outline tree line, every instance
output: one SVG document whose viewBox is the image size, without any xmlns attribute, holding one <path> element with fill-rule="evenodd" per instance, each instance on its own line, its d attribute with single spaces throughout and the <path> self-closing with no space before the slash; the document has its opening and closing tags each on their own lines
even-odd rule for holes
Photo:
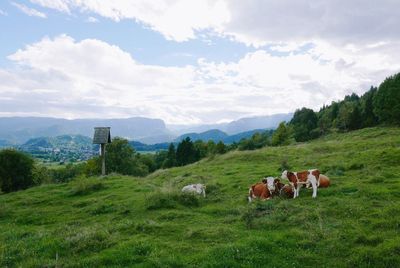
<svg viewBox="0 0 400 268">
<path fill-rule="evenodd" d="M 289 134 L 279 142 L 283 143 L 292 137 L 298 142 L 302 142 L 310 140 L 335 131 L 344 132 L 380 125 L 400 125 L 400 73 L 384 79 L 386 80 L 381 83 L 379 87 L 371 87 L 367 92 L 360 96 L 354 93 L 345 97 L 342 101 L 336 102 L 332 102 L 330 105 L 324 106 L 317 112 L 307 108 L 297 109 L 291 121 L 286 124 L 280 125 L 276 132 L 285 132 Z"/>
</svg>

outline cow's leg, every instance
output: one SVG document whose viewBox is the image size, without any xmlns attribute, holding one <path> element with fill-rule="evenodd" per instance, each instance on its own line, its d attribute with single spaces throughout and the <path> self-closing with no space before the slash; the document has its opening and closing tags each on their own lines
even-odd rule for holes
<svg viewBox="0 0 400 268">
<path fill-rule="evenodd" d="M 293 183 L 291 183 L 291 185 L 293 192 L 293 199 L 295 199 L 297 195 L 296 192 L 297 194 L 296 185 Z"/>
<path fill-rule="evenodd" d="M 297 191 L 296 189 L 297 198 L 299 196 L 299 192 L 302 185 L 303 184 L 297 184 Z"/>
<path fill-rule="evenodd" d="M 309 179 L 311 180 L 309 180 L 312 186 L 313 190 L 313 192 L 312 197 L 315 198 L 317 197 L 317 181 L 315 177 L 313 175 L 313 177 Z"/>
<path fill-rule="evenodd" d="M 204 199 L 206 197 L 206 193 L 204 188 L 203 190 L 203 195 Z"/>
</svg>

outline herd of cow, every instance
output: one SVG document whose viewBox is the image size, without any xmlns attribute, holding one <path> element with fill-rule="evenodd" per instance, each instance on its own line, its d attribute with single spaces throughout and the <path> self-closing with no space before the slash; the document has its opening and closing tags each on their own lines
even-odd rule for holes
<svg viewBox="0 0 400 268">
<path fill-rule="evenodd" d="M 284 171 L 283 172 L 280 179 L 288 180 L 288 184 L 282 183 L 279 178 L 269 177 L 265 177 L 262 181 L 251 186 L 249 190 L 248 200 L 250 202 L 255 199 L 268 200 L 275 196 L 294 198 L 298 197 L 299 195 L 300 188 L 304 187 L 308 188 L 312 187 L 313 191 L 312 197 L 315 198 L 317 195 L 317 188 L 324 188 L 330 186 L 330 181 L 328 177 L 320 173 L 319 169 L 314 169 L 310 170 L 298 172 Z M 191 184 L 182 188 L 182 192 L 195 193 L 206 196 L 206 186 L 203 184 Z"/>
<path fill-rule="evenodd" d="M 330 186 L 330 181 L 328 177 L 320 173 L 320 171 L 316 169 L 304 171 L 298 172 L 293 172 L 285 170 L 280 177 L 283 179 L 288 180 L 289 184 L 283 184 L 279 178 L 269 177 L 264 178 L 262 182 L 252 185 L 249 190 L 249 194 L 248 199 L 250 203 L 254 199 L 259 198 L 263 200 L 268 200 L 275 196 L 281 196 L 291 198 L 295 198 L 299 196 L 300 187 L 304 187 L 308 188 L 312 187 L 313 191 L 312 197 L 315 198 L 317 195 L 317 188 L 326 187 Z"/>
</svg>

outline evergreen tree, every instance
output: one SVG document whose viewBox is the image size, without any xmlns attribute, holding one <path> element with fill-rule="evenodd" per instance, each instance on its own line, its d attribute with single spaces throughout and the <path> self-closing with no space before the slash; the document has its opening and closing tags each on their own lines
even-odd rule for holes
<svg viewBox="0 0 400 268">
<path fill-rule="evenodd" d="M 195 148 L 193 143 L 189 137 L 187 137 L 179 143 L 177 147 L 176 155 L 177 165 L 180 166 L 186 165 L 195 162 L 199 160 L 199 153 Z"/>
<path fill-rule="evenodd" d="M 170 143 L 167 154 L 167 156 L 163 164 L 163 168 L 168 168 L 173 167 L 177 165 L 176 154 L 176 152 L 175 147 L 173 143 Z"/>
<path fill-rule="evenodd" d="M 362 118 L 361 111 L 359 107 L 359 103 L 357 102 L 353 104 L 353 108 L 349 116 L 349 120 L 348 125 L 349 130 L 355 130 L 361 128 L 362 124 Z"/>
<path fill-rule="evenodd" d="M 374 106 L 373 101 L 378 88 L 375 87 L 371 87 L 369 91 L 363 95 L 362 100 L 363 106 L 363 110 L 362 114 L 363 122 L 362 126 L 365 127 L 369 127 L 377 125 L 378 121 L 378 119 L 374 111 Z"/>
<path fill-rule="evenodd" d="M 380 122 L 383 123 L 396 124 L 400 124 L 400 73 L 395 75 L 388 78 L 380 85 L 378 90 L 374 99 L 374 108 L 375 106 L 374 112 L 378 117 Z"/>
</svg>

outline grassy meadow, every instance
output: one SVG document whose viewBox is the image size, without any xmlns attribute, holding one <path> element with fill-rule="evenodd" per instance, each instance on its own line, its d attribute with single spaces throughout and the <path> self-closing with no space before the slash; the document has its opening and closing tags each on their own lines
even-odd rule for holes
<svg viewBox="0 0 400 268">
<path fill-rule="evenodd" d="M 144 179 L 110 174 L 104 178 L 78 178 L 68 183 L 44 185 L 23 191 L 0 195 L 0 267 L 93 267 L 97 266 L 118 267 L 134 266 L 145 267 L 400 267 L 400 128 L 370 128 L 343 134 L 333 134 L 311 142 L 279 147 L 269 147 L 254 151 L 232 152 L 210 158 L 188 166 L 157 171 Z M 331 188 L 319 189 L 317 199 L 311 199 L 311 190 L 302 189 L 299 198 L 294 200 L 276 198 L 271 201 L 248 203 L 246 198 L 250 185 L 261 180 L 262 176 L 278 176 L 285 165 L 294 170 L 318 168 L 331 179 Z M 207 198 L 179 194 L 179 190 L 189 183 L 205 183 L 207 187 Z"/>
</svg>

